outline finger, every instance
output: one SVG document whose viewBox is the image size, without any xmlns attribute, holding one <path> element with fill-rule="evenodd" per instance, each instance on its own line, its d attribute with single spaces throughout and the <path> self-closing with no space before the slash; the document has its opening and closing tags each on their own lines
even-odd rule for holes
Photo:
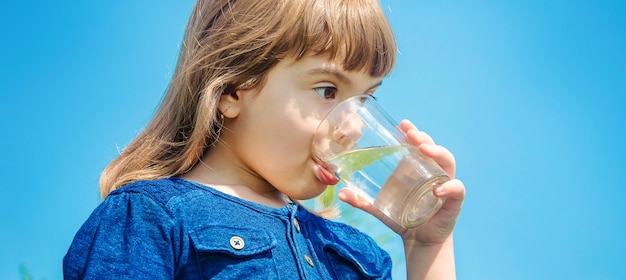
<svg viewBox="0 0 626 280">
<path fill-rule="evenodd" d="M 434 144 L 434 140 L 427 133 L 420 131 L 408 120 L 403 120 L 400 124 L 400 128 L 402 132 L 404 132 L 406 136 L 412 144 L 417 145 L 424 144 L 422 143 L 427 143 Z"/>
<path fill-rule="evenodd" d="M 405 119 L 400 122 L 400 127 L 403 132 L 405 132 L 411 129 L 416 129 L 417 131 L 417 127 L 409 120 Z"/>
<path fill-rule="evenodd" d="M 368 202 L 363 198 L 355 192 L 348 188 L 344 188 L 339 191 L 338 195 L 339 199 L 354 207 L 366 212 L 372 215 L 396 232 L 399 233 L 404 230 L 399 224 L 388 217 L 380 210 L 378 209 L 372 204 Z"/>
<path fill-rule="evenodd" d="M 339 191 L 338 196 L 341 200 L 347 203 L 353 207 L 363 210 L 369 213 L 371 212 L 375 212 L 375 207 L 368 202 L 363 198 L 355 192 L 347 188 L 344 188 Z"/>
<path fill-rule="evenodd" d="M 421 144 L 418 148 L 421 153 L 425 156 L 431 158 L 452 178 L 454 178 L 455 174 L 456 165 L 454 155 L 446 148 L 442 146 L 430 144 Z"/>
<path fill-rule="evenodd" d="M 434 189 L 433 192 L 437 197 L 447 198 L 443 206 L 441 209 L 451 214 L 458 215 L 462 206 L 464 200 L 466 196 L 466 190 L 463 183 L 459 179 L 454 179 L 449 181 Z"/>
<path fill-rule="evenodd" d="M 432 137 L 426 133 L 415 129 L 410 129 L 412 130 L 408 130 L 405 134 L 408 140 L 409 139 L 413 144 L 417 145 L 426 144 L 435 144 L 435 143 Z"/>
</svg>

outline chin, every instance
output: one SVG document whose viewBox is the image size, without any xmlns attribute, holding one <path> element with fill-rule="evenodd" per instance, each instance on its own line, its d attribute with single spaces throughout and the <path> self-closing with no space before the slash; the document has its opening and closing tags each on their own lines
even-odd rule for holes
<svg viewBox="0 0 626 280">
<path fill-rule="evenodd" d="M 290 198 L 298 200 L 307 200 L 312 199 L 318 196 L 324 192 L 327 189 L 328 185 L 325 185 L 318 181 L 318 182 L 313 183 L 308 185 L 309 187 L 304 189 L 305 191 L 293 196 L 289 196 Z"/>
</svg>

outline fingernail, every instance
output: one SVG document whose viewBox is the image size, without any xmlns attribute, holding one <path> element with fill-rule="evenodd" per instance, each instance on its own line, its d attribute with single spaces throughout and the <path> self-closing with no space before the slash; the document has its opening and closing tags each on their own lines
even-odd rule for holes
<svg viewBox="0 0 626 280">
<path fill-rule="evenodd" d="M 342 193 L 339 193 L 338 196 L 339 199 L 343 201 L 345 201 L 346 197 L 346 195 Z"/>
<path fill-rule="evenodd" d="M 436 188 L 435 191 L 437 195 L 443 195 L 445 191 L 443 186 L 440 186 Z"/>
</svg>

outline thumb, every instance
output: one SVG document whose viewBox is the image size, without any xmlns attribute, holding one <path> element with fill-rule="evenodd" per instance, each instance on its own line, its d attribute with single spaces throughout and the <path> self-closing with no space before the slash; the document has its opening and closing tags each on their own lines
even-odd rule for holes
<svg viewBox="0 0 626 280">
<path fill-rule="evenodd" d="M 401 233 L 404 229 L 399 224 L 388 217 L 380 210 L 370 203 L 356 192 L 348 188 L 344 188 L 339 191 L 338 195 L 339 199 L 353 207 L 360 209 L 372 215 L 381 221 L 390 228 L 397 233 Z"/>
<path fill-rule="evenodd" d="M 353 207 L 360 209 L 380 219 L 384 216 L 382 212 L 369 202 L 357 193 L 349 188 L 342 188 L 338 194 L 339 199 Z"/>
</svg>

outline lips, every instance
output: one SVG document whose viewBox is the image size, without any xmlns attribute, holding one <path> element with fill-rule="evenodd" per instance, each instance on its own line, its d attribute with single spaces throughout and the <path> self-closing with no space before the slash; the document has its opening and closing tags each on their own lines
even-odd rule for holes
<svg viewBox="0 0 626 280">
<path fill-rule="evenodd" d="M 326 167 L 322 164 L 318 163 L 318 177 L 321 182 L 326 185 L 336 185 L 339 181 L 340 180 L 336 177 L 335 172 L 331 172 L 329 167 Z"/>
</svg>

